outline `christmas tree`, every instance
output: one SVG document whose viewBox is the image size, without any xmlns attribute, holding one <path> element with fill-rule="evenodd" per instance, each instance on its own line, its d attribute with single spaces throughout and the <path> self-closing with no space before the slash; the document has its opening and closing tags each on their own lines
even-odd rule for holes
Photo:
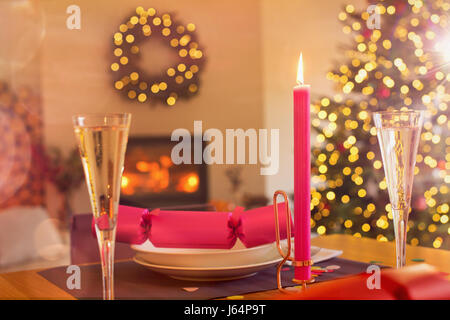
<svg viewBox="0 0 450 320">
<path fill-rule="evenodd" d="M 337 94 L 333 97 L 324 97 L 312 105 L 312 126 L 317 132 L 312 147 L 312 184 L 311 223 L 313 230 L 320 234 L 344 233 L 359 237 L 373 237 L 380 241 L 394 240 L 393 220 L 376 132 L 372 118 L 372 112 L 383 110 L 415 109 L 426 110 L 417 157 L 407 239 L 408 244 L 450 249 L 449 199 L 450 167 L 449 103 L 450 59 L 450 22 L 448 18 L 450 2 L 442 0 L 405 0 L 368 1 L 369 10 L 357 12 L 353 5 L 347 5 L 337 17 L 343 22 L 343 32 L 350 37 L 352 44 L 345 47 L 341 65 L 326 75 L 328 79 L 335 82 Z"/>
</svg>

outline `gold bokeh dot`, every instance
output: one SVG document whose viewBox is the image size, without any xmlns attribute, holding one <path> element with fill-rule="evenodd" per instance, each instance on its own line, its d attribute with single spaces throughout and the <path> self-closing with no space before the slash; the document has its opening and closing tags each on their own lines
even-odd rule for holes
<svg viewBox="0 0 450 320">
<path fill-rule="evenodd" d="M 140 17 L 139 19 L 139 23 L 142 25 L 146 24 L 147 22 L 147 18 L 145 17 Z"/>
<path fill-rule="evenodd" d="M 195 24 L 191 23 L 188 23 L 186 27 L 188 31 L 193 32 L 195 29 Z"/>
<path fill-rule="evenodd" d="M 133 45 L 130 50 L 131 50 L 132 53 L 135 54 L 139 53 L 139 47 L 135 45 Z"/>
<path fill-rule="evenodd" d="M 170 41 L 170 45 L 173 47 L 177 47 L 178 45 L 178 39 L 175 38 Z"/>
<path fill-rule="evenodd" d="M 179 56 L 182 57 L 186 57 L 187 55 L 187 50 L 185 49 L 181 49 L 179 52 Z"/>
<path fill-rule="evenodd" d="M 193 73 L 191 71 L 187 71 L 185 74 L 185 78 L 187 79 L 191 79 L 193 77 Z"/>
<path fill-rule="evenodd" d="M 147 95 L 145 93 L 141 93 L 140 95 L 139 93 L 138 100 L 140 102 L 145 102 L 147 99 Z"/>
<path fill-rule="evenodd" d="M 135 81 L 139 79 L 139 74 L 136 72 L 132 72 L 130 75 L 130 79 L 133 81 Z"/>
<path fill-rule="evenodd" d="M 197 65 L 192 65 L 190 66 L 190 70 L 193 74 L 194 73 L 198 72 L 199 69 Z"/>
<path fill-rule="evenodd" d="M 317 229 L 317 233 L 320 235 L 321 235 L 325 234 L 326 230 L 326 227 L 322 225 L 323 226 L 319 226 Z"/>
<path fill-rule="evenodd" d="M 189 52 L 189 54 L 192 59 L 196 59 L 196 55 L 197 51 L 196 49 L 190 49 Z"/>
<path fill-rule="evenodd" d="M 156 26 L 159 26 L 161 23 L 161 19 L 159 17 L 155 17 L 153 20 L 153 24 Z"/>
<path fill-rule="evenodd" d="M 139 88 L 142 90 L 146 90 L 148 88 L 148 84 L 145 82 L 140 82 L 139 84 Z"/>
<path fill-rule="evenodd" d="M 365 197 L 366 195 L 366 191 L 364 189 L 360 189 L 358 192 L 358 196 L 361 197 Z"/>
<path fill-rule="evenodd" d="M 130 34 L 126 36 L 125 40 L 129 43 L 130 43 L 134 42 L 134 38 L 135 39 L 133 35 Z"/>
<path fill-rule="evenodd" d="M 347 219 L 344 223 L 345 228 L 351 228 L 353 224 L 353 222 L 351 220 Z"/>
<path fill-rule="evenodd" d="M 156 93 L 155 94 L 159 92 L 159 85 L 155 84 L 154 83 L 151 87 L 151 89 L 150 89 L 152 93 Z"/>
<path fill-rule="evenodd" d="M 169 36 L 171 32 L 169 28 L 163 28 L 162 33 L 163 36 Z"/>
<path fill-rule="evenodd" d="M 139 18 L 136 16 L 134 16 L 130 18 L 130 20 L 131 24 L 135 25 L 139 22 Z"/>
<path fill-rule="evenodd" d="M 198 59 L 202 58 L 203 54 L 201 50 L 196 50 L 195 54 L 195 58 Z"/>
<path fill-rule="evenodd" d="M 197 85 L 195 84 L 190 84 L 189 86 L 189 90 L 191 93 L 195 93 L 198 89 Z"/>
<path fill-rule="evenodd" d="M 182 84 L 184 80 L 185 79 L 181 76 L 177 76 L 175 79 L 176 83 L 178 84 Z"/>
<path fill-rule="evenodd" d="M 137 98 L 136 97 L 136 92 L 134 90 L 130 90 L 128 93 L 128 97 L 131 99 Z"/>
<path fill-rule="evenodd" d="M 140 15 L 144 12 L 144 8 L 142 6 L 138 6 L 136 9 L 136 13 Z"/>
<path fill-rule="evenodd" d="M 125 84 L 123 85 L 128 85 L 130 82 L 130 78 L 128 76 L 124 76 L 125 77 L 122 77 L 121 81 Z"/>
<path fill-rule="evenodd" d="M 116 89 L 120 90 L 124 87 L 124 83 L 123 82 L 119 80 L 120 81 L 116 81 L 115 83 L 115 87 Z"/>
<path fill-rule="evenodd" d="M 119 26 L 119 30 L 122 32 L 126 32 L 128 29 L 127 25 L 126 24 L 122 24 Z"/>
<path fill-rule="evenodd" d="M 344 203 L 344 204 L 349 202 L 350 201 L 350 197 L 347 195 L 343 195 L 341 198 L 342 203 Z"/>
<path fill-rule="evenodd" d="M 112 71 L 116 71 L 119 70 L 119 64 L 118 63 L 115 63 L 111 64 L 111 69 Z"/>
<path fill-rule="evenodd" d="M 143 34 L 147 36 L 149 36 L 151 33 L 151 27 L 148 25 L 144 25 L 142 28 Z"/>
<path fill-rule="evenodd" d="M 175 75 L 175 71 L 176 72 L 174 68 L 169 68 L 167 71 L 168 76 L 172 76 L 171 77 Z"/>
<path fill-rule="evenodd" d="M 191 40 L 191 36 L 187 34 L 183 35 L 180 39 L 179 42 L 181 46 L 186 46 L 189 42 Z"/>
<path fill-rule="evenodd" d="M 114 51 L 114 55 L 118 57 L 122 55 L 123 52 L 122 49 L 118 48 L 117 47 Z"/>
<path fill-rule="evenodd" d="M 126 65 L 128 62 L 128 58 L 124 56 L 120 58 L 120 62 L 122 65 Z"/>
<path fill-rule="evenodd" d="M 118 32 L 114 34 L 114 40 L 118 41 L 122 40 L 123 36 L 122 33 Z"/>
<path fill-rule="evenodd" d="M 167 104 L 171 106 L 175 104 L 176 100 L 174 97 L 170 97 L 166 99 L 167 103 Z"/>
<path fill-rule="evenodd" d="M 192 57 L 190 58 L 195 58 L 195 57 L 197 50 L 193 48 L 194 49 L 190 49 L 189 51 L 189 55 Z"/>
<path fill-rule="evenodd" d="M 176 28 L 177 33 L 182 34 L 185 30 L 184 26 L 181 25 Z"/>
<path fill-rule="evenodd" d="M 177 67 L 178 71 L 183 72 L 186 70 L 186 65 L 182 63 L 180 63 Z"/>
<path fill-rule="evenodd" d="M 163 91 L 167 89 L 167 83 L 163 82 L 162 81 L 159 85 L 159 89 Z"/>
</svg>

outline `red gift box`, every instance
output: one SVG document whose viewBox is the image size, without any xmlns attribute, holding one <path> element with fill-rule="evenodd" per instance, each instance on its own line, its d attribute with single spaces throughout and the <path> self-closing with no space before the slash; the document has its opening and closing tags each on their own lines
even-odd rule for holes
<svg viewBox="0 0 450 320">
<path fill-rule="evenodd" d="M 394 300 L 398 299 L 405 300 L 445 300 L 450 299 L 450 282 L 445 275 L 432 266 L 427 264 L 420 264 L 399 269 L 383 269 L 380 273 L 380 277 L 379 286 L 373 286 L 375 273 L 363 273 L 358 275 L 312 285 L 299 293 L 285 294 L 279 294 L 274 299 L 283 299 L 290 300 L 295 299 L 310 300 L 314 299 L 321 300 Z"/>
</svg>

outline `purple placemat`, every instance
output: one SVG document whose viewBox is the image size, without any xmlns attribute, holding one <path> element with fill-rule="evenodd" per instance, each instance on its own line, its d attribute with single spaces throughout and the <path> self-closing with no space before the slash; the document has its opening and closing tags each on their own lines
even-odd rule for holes
<svg viewBox="0 0 450 320">
<path fill-rule="evenodd" d="M 276 266 L 259 272 L 255 275 L 244 279 L 216 282 L 201 282 L 177 280 L 154 272 L 132 261 L 115 262 L 115 299 L 211 299 L 262 291 L 276 289 Z M 81 289 L 68 289 L 66 283 L 71 274 L 66 273 L 67 267 L 60 267 L 49 269 L 39 272 L 39 274 L 66 292 L 79 299 L 100 299 L 102 295 L 101 267 L 98 263 L 93 265 L 81 266 Z M 342 268 L 329 273 L 323 273 L 315 278 L 317 283 L 365 272 L 369 264 L 338 258 L 334 258 L 327 261 L 315 264 L 315 266 L 325 267 L 329 265 L 338 265 Z M 284 287 L 297 285 L 291 281 L 294 276 L 293 268 L 287 266 L 283 268 L 282 279 Z M 193 292 L 188 292 L 182 288 L 194 287 L 199 289 Z"/>
</svg>

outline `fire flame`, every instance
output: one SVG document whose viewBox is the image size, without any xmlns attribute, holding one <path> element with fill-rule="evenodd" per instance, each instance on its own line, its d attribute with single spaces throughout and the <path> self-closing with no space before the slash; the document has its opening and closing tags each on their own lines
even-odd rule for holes
<svg viewBox="0 0 450 320">
<path fill-rule="evenodd" d="M 192 193 L 197 191 L 199 186 L 199 178 L 197 174 L 195 173 L 189 173 L 180 179 L 177 187 L 177 191 L 180 191 L 188 193 Z"/>
<path fill-rule="evenodd" d="M 164 155 L 159 158 L 159 161 L 150 161 L 140 160 L 135 163 L 134 170 L 125 172 L 122 178 L 121 185 L 121 189 L 124 194 L 130 195 L 136 192 L 140 192 L 142 189 L 146 192 L 162 192 L 170 189 L 171 180 L 170 179 L 169 169 L 173 164 L 170 157 Z M 198 174 L 194 172 L 186 172 L 188 173 L 183 173 L 174 186 L 174 189 L 179 192 L 190 193 L 196 192 L 198 189 L 200 180 Z"/>
</svg>

